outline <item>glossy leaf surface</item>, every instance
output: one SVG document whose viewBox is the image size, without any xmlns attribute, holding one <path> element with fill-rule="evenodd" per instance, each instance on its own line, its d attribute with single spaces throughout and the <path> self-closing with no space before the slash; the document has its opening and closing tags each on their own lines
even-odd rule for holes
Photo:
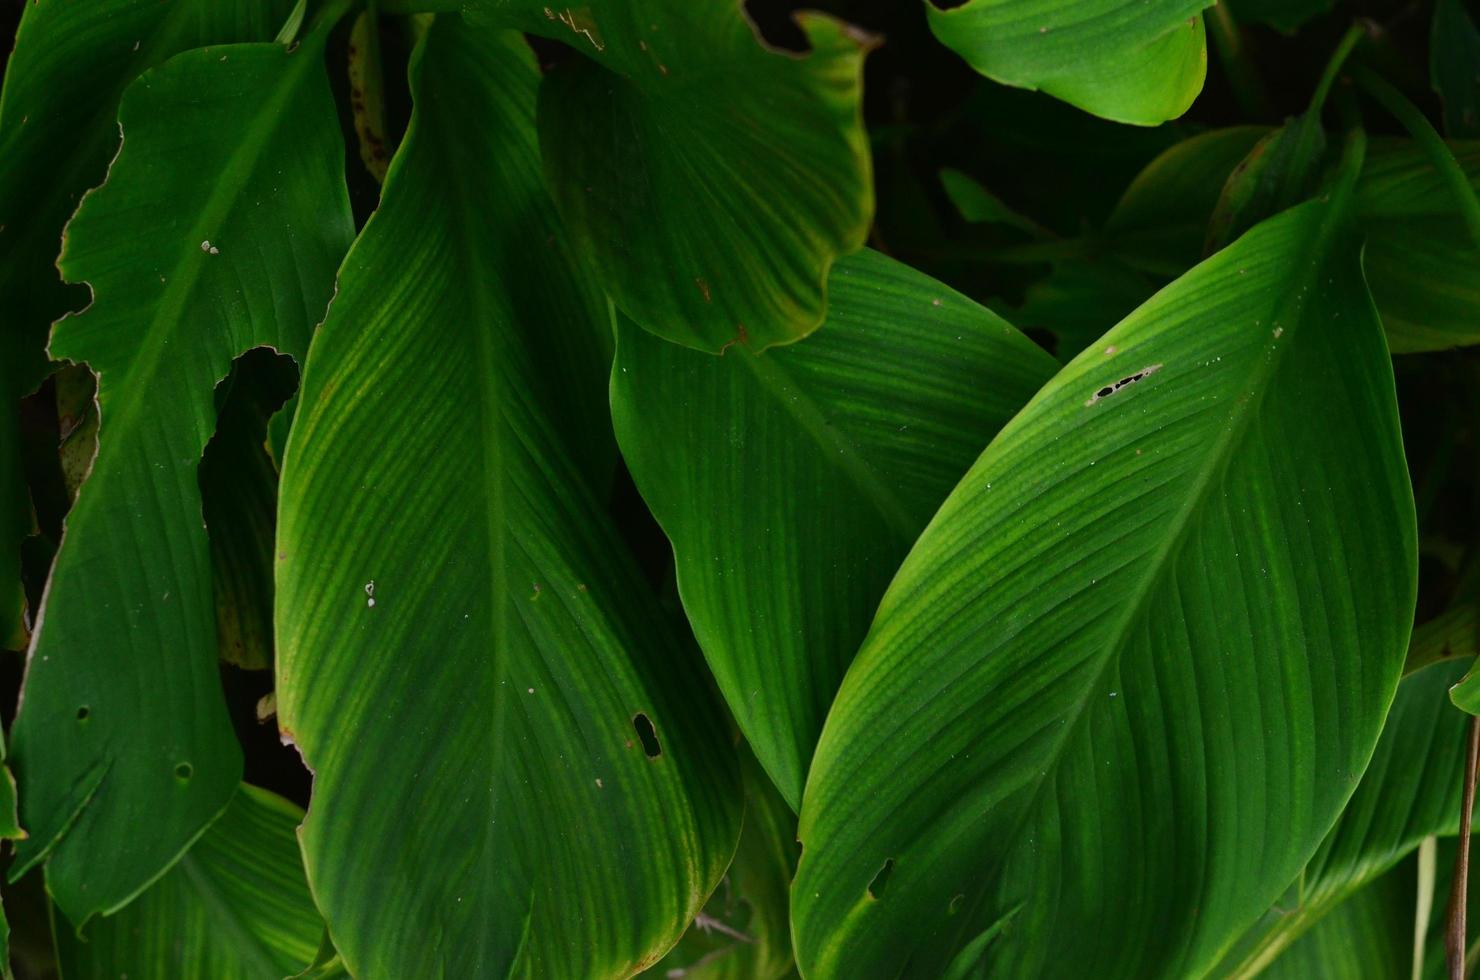
<svg viewBox="0 0 1480 980">
<path fill-rule="evenodd" d="M 956 967 L 1001 976 L 1078 975 L 1177 976 L 1202 972 L 1270 905 L 1316 849 L 1364 771 L 1398 680 L 1414 609 L 1416 557 L 1413 505 L 1400 443 L 1390 360 L 1362 280 L 1346 189 L 1266 222 L 1159 293 L 1071 363 L 1003 430 L 940 509 L 895 578 L 830 713 L 809 777 L 799 832 L 805 848 L 792 895 L 798 961 L 809 978 L 937 974 L 963 948 Z"/>
<path fill-rule="evenodd" d="M 975 0 L 945 8 L 925 0 L 933 33 L 979 72 L 1003 84 L 1041 90 L 1088 112 L 1116 121 L 1152 126 L 1181 115 L 1201 91 L 1207 67 L 1206 41 L 1200 11 L 1212 4 L 1202 0 Z"/>
<path fill-rule="evenodd" d="M 758 355 L 738 346 L 719 358 L 668 344 L 622 321 L 612 384 L 613 413 L 623 454 L 641 493 L 674 544 L 680 595 L 712 671 L 756 754 L 792 806 L 799 806 L 803 781 L 827 708 L 895 569 L 932 513 L 993 435 L 1055 371 L 1054 360 L 1004 321 L 949 288 L 879 253 L 866 251 L 840 261 L 831 276 L 829 317 L 823 328 L 803 342 Z"/>
<path fill-rule="evenodd" d="M 310 881 L 347 969 L 360 977 L 613 977 L 630 975 L 666 953 L 698 911 L 730 861 L 739 831 L 740 777 L 720 710 L 705 689 L 699 666 L 675 639 L 574 461 L 568 431 L 605 432 L 606 416 L 568 417 L 567 394 L 586 378 L 548 347 L 607 320 L 566 251 L 541 179 L 534 121 L 537 67 L 519 35 L 466 27 L 457 16 L 438 15 L 412 61 L 412 124 L 388 172 L 382 203 L 345 261 L 330 315 L 315 337 L 281 479 L 277 575 L 278 703 L 281 725 L 317 776 L 302 837 Z"/>
<path fill-rule="evenodd" d="M 469 5 L 479 16 L 569 43 L 582 53 L 551 70 L 540 90 L 541 145 L 550 186 L 575 242 L 590 257 L 620 308 L 642 326 L 671 341 L 714 353 L 740 341 L 758 350 L 796 340 L 814 330 L 824 318 L 826 276 L 834 258 L 862 246 L 873 210 L 870 162 L 860 116 L 862 64 L 872 40 L 830 18 L 813 14 L 800 20 L 812 49 L 804 56 L 764 48 L 736 2 L 677 4 L 656 0 L 598 0 L 577 6 L 547 5 L 541 0 L 480 0 Z"/>
<path fill-rule="evenodd" d="M 214 980 L 265 980 L 296 974 L 313 960 L 324 928 L 305 881 L 295 830 L 303 812 L 271 792 L 242 784 L 223 813 L 166 875 L 121 911 L 90 923 L 81 938 L 59 920 L 56 931 L 60 967 L 68 980 L 116 980 L 128 977 L 208 977 Z"/>
<path fill-rule="evenodd" d="M 87 197 L 70 226 L 60 268 L 69 281 L 89 283 L 96 298 L 85 313 L 60 322 L 51 343 L 53 357 L 88 363 L 99 376 L 100 448 L 71 512 L 31 651 L 13 743 L 24 823 L 33 835 L 18 850 L 17 873 L 49 854 L 46 883 L 58 906 L 74 924 L 121 906 L 161 874 L 225 806 L 241 776 L 241 758 L 220 691 L 208 545 L 197 482 L 197 464 L 216 423 L 212 392 L 240 351 L 263 345 L 301 354 L 331 295 L 334 271 L 353 234 L 343 179 L 343 152 L 323 65 L 323 34 L 290 51 L 276 44 L 222 46 L 187 52 L 141 78 L 124 97 L 119 116 L 126 143 L 103 187 Z"/>
</svg>

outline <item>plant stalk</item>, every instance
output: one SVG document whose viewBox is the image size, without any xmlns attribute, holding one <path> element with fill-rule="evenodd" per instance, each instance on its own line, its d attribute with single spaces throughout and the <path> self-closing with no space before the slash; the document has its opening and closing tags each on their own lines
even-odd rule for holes
<svg viewBox="0 0 1480 980">
<path fill-rule="evenodd" d="M 1268 119 L 1272 113 L 1267 91 L 1257 70 L 1249 57 L 1245 36 L 1233 17 L 1227 2 L 1223 0 L 1207 11 L 1206 20 L 1218 56 L 1236 100 L 1245 113 L 1253 118 Z"/>
<path fill-rule="evenodd" d="M 1472 718 L 1469 726 L 1467 758 L 1463 790 L 1459 840 L 1450 892 L 1445 942 L 1446 952 L 1446 964 L 1450 980 L 1464 980 L 1467 948 L 1466 937 L 1466 913 L 1471 817 L 1475 798 L 1477 767 L 1480 763 L 1480 716 Z"/>
</svg>

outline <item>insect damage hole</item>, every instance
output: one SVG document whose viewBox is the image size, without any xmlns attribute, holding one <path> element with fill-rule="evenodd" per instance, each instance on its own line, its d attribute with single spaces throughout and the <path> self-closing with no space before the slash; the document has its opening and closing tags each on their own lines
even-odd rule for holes
<svg viewBox="0 0 1480 980">
<path fill-rule="evenodd" d="M 182 781 L 188 781 L 193 775 L 193 766 L 187 762 L 181 762 L 174 767 L 174 774 L 176 778 Z"/>
<path fill-rule="evenodd" d="M 90 707 L 86 705 L 82 705 L 77 708 L 75 717 L 78 722 L 87 721 L 90 716 Z"/>
<path fill-rule="evenodd" d="M 1099 388 L 1084 404 L 1088 407 L 1132 385 L 1157 372 L 1164 366 L 1160 362 L 1148 366 L 1111 384 Z"/>
<path fill-rule="evenodd" d="M 633 725 L 644 751 L 648 758 L 655 759 L 662 755 L 662 750 L 654 727 L 650 720 L 645 713 L 638 712 L 632 719 Z"/>
<path fill-rule="evenodd" d="M 877 900 L 881 898 L 893 871 L 894 865 L 894 859 L 888 858 L 868 886 L 868 892 L 871 898 Z"/>
</svg>

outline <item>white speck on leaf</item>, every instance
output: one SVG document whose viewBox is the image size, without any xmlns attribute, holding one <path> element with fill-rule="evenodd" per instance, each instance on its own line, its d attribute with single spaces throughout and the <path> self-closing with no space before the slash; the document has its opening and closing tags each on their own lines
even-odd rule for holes
<svg viewBox="0 0 1480 980">
<path fill-rule="evenodd" d="M 376 601 L 374 597 L 375 589 L 375 584 L 374 580 L 370 580 L 365 584 L 364 589 L 367 601 L 367 608 L 372 608 L 376 606 Z"/>
</svg>

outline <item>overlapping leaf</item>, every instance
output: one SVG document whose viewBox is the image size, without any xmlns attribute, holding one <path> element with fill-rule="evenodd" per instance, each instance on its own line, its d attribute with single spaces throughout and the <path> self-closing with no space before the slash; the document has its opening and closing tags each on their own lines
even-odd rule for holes
<svg viewBox="0 0 1480 980">
<path fill-rule="evenodd" d="M 948 968 L 1000 976 L 1177 976 L 1201 973 L 1269 906 L 1309 858 L 1358 783 L 1393 696 L 1413 615 L 1416 556 L 1413 503 L 1400 444 L 1390 360 L 1362 279 L 1350 216 L 1351 166 L 1331 194 L 1266 222 L 1165 289 L 1065 368 L 1000 434 L 944 504 L 896 576 L 828 718 L 808 780 L 799 832 L 805 848 L 792 895 L 798 961 L 809 978 L 938 975 Z"/>
<path fill-rule="evenodd" d="M 1207 53 L 1201 11 L 1212 4 L 1206 0 L 976 0 L 946 7 L 925 0 L 933 33 L 980 73 L 1005 84 L 1041 90 L 1091 113 L 1120 122 L 1154 125 L 1183 114 L 1201 90 L 1206 72 Z"/>
<path fill-rule="evenodd" d="M 616 303 L 640 325 L 670 340 L 714 353 L 740 341 L 758 350 L 796 340 L 818 327 L 824 315 L 826 274 L 834 258 L 862 246 L 872 213 L 870 163 L 861 118 L 861 70 L 870 40 L 831 18 L 811 14 L 800 20 L 812 48 L 804 57 L 763 48 L 735 1 L 673 4 L 664 0 L 593 0 L 584 4 L 547 4 L 542 0 L 476 0 L 468 5 L 486 19 L 569 42 L 582 54 L 550 72 L 540 92 L 541 145 L 552 191 L 579 247 L 591 257 Z"/>
<path fill-rule="evenodd" d="M 828 706 L 892 574 L 933 511 L 992 436 L 1056 370 L 1053 359 L 1002 320 L 945 286 L 878 253 L 862 252 L 835 265 L 827 323 L 805 342 L 760 354 L 738 347 L 717 358 L 664 342 L 622 321 L 612 383 L 613 414 L 625 458 L 645 499 L 674 544 L 679 588 L 686 611 L 737 722 L 790 805 L 799 806 L 805 773 Z"/>
<path fill-rule="evenodd" d="M 220 817 L 166 875 L 118 913 L 93 921 L 81 937 L 61 922 L 56 930 L 59 964 L 67 980 L 116 980 L 128 977 L 208 977 L 214 980 L 265 980 L 296 974 L 313 960 L 324 928 L 306 884 L 295 833 L 302 811 L 270 792 L 243 784 Z"/>
<path fill-rule="evenodd" d="M 0 366 L 0 646 L 17 645 L 23 599 L 19 585 L 19 540 L 31 530 L 30 509 L 16 446 L 16 402 L 39 384 L 46 370 L 45 333 L 54 319 L 85 301 L 85 293 L 64 288 L 55 266 L 63 228 L 85 190 L 100 183 L 118 144 L 117 107 L 124 87 L 140 73 L 180 51 L 203 44 L 271 39 L 293 0 L 95 0 L 40 0 L 17 5 L 23 13 L 0 93 L 0 259 L 0 336 L 6 353 Z"/>
<path fill-rule="evenodd" d="M 541 179 L 533 119 L 538 69 L 519 35 L 471 28 L 454 15 L 439 15 L 412 58 L 414 116 L 387 176 L 382 203 L 344 263 L 333 308 L 315 338 L 281 482 L 277 585 L 280 723 L 316 773 L 313 802 L 301 836 L 311 883 L 346 967 L 360 977 L 610 977 L 630 975 L 661 957 L 695 916 L 730 860 L 739 830 L 740 779 L 719 708 L 646 589 L 572 458 L 573 437 L 609 432 L 606 415 L 570 415 L 570 393 L 587 384 L 602 396 L 604 373 L 558 356 L 559 347 L 606 325 L 606 312 L 565 248 Z"/>
<path fill-rule="evenodd" d="M 1363 263 L 1394 352 L 1431 350 L 1480 343 L 1480 252 L 1468 235 L 1450 189 L 1419 147 L 1404 140 L 1376 141 L 1358 193 L 1361 221 L 1367 240 Z M 1480 188 L 1480 142 L 1470 141 L 1450 144 L 1472 185 Z"/>
<path fill-rule="evenodd" d="M 126 141 L 105 186 L 87 197 L 70 226 L 60 266 L 70 282 L 88 282 L 96 299 L 84 314 L 61 321 L 52 336 L 52 356 L 88 363 L 99 376 L 100 443 L 95 464 L 71 511 L 31 652 L 13 741 L 24 823 L 30 831 L 13 875 L 49 855 L 46 882 L 59 908 L 78 926 L 94 913 L 115 910 L 157 878 L 225 806 L 241 776 L 241 759 L 219 688 L 208 546 L 195 472 L 214 425 L 213 390 L 239 352 L 260 344 L 301 353 L 331 294 L 333 272 L 353 233 L 343 181 L 343 152 L 323 65 L 323 31 L 291 52 L 278 43 L 197 48 L 144 75 L 125 95 L 119 114 Z"/>
<path fill-rule="evenodd" d="M 1231 977 L 1251 977 L 1273 962 L 1286 959 L 1297 945 L 1311 946 L 1301 938 L 1311 928 L 1331 934 L 1344 927 L 1323 925 L 1326 917 L 1344 909 L 1347 901 L 1384 877 L 1428 835 L 1454 835 L 1458 829 L 1468 718 L 1447 704 L 1447 688 L 1466 672 L 1467 659 L 1434 664 L 1404 678 L 1371 762 L 1341 818 L 1278 902 L 1235 944 L 1213 975 Z M 1412 906 L 1406 914 L 1410 928 L 1403 954 L 1411 944 Z"/>
</svg>

